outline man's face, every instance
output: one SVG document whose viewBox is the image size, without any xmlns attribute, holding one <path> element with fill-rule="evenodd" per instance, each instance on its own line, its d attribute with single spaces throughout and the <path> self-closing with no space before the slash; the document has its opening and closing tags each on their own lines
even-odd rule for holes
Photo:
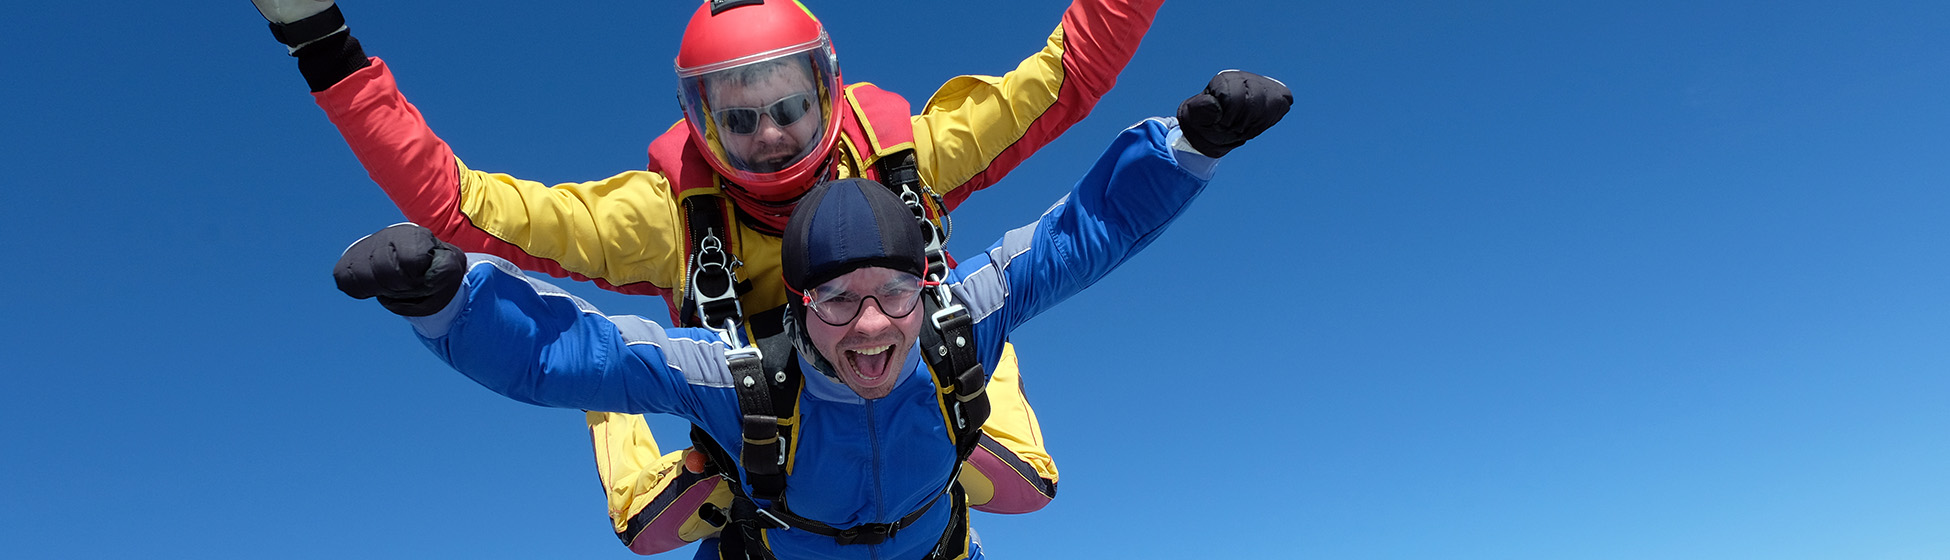
<svg viewBox="0 0 1950 560">
<path fill-rule="evenodd" d="M 916 342 L 924 313 L 916 312 L 921 306 L 914 302 L 903 310 L 899 301 L 918 292 L 919 280 L 912 275 L 886 268 L 868 267 L 854 271 L 807 291 L 826 317 L 842 319 L 853 303 L 858 303 L 858 315 L 840 325 L 829 324 L 819 313 L 809 309 L 805 321 L 812 344 L 837 371 L 833 372 L 862 398 L 877 399 L 889 394 L 900 377 L 901 369 Z M 831 303 L 821 305 L 819 300 L 831 298 Z M 903 317 L 889 317 L 890 311 Z"/>
<path fill-rule="evenodd" d="M 784 64 L 754 80 L 739 82 L 731 81 L 708 88 L 709 106 L 713 112 L 722 112 L 728 109 L 755 109 L 758 114 L 755 130 L 742 134 L 721 122 L 718 126 L 720 142 L 730 154 L 747 165 L 750 171 L 762 173 L 776 172 L 792 164 L 803 149 L 821 133 L 823 121 L 819 111 L 819 99 L 815 85 L 803 69 Z M 775 115 L 782 110 L 790 114 L 803 109 L 806 113 L 788 124 L 781 125 Z M 802 98 L 808 106 L 774 107 L 786 104 L 798 105 Z M 804 96 L 790 100 L 785 99 L 796 95 Z"/>
</svg>

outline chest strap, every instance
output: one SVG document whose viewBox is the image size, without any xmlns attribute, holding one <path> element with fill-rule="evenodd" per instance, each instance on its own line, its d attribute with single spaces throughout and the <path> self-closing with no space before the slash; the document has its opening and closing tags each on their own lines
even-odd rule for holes
<svg viewBox="0 0 1950 560">
<path fill-rule="evenodd" d="M 726 360 L 741 407 L 741 463 L 747 472 L 744 479 L 753 484 L 755 495 L 769 499 L 783 495 L 788 446 L 780 431 L 780 417 L 791 418 L 796 407 L 799 378 L 789 378 L 788 369 L 777 360 L 791 354 L 778 346 L 786 342 L 779 336 L 760 338 L 747 331 L 738 297 L 739 283 L 734 269 L 743 265 L 729 249 L 726 241 L 730 231 L 723 198 L 701 195 L 684 198 L 685 223 L 692 250 L 687 268 L 689 272 L 681 319 L 685 325 L 698 326 L 714 331 L 727 346 Z M 746 344 L 744 340 L 757 340 L 758 344 Z"/>
</svg>

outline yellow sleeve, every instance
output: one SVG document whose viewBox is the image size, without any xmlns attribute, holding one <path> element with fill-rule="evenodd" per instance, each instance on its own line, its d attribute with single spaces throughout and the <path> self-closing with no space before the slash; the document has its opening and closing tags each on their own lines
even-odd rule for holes
<svg viewBox="0 0 1950 560">
<path fill-rule="evenodd" d="M 665 176 L 647 171 L 630 171 L 597 181 L 549 186 L 503 174 L 477 171 L 460 164 L 459 209 L 471 225 L 525 253 L 528 259 L 509 259 L 525 269 L 598 280 L 616 287 L 645 282 L 662 289 L 674 287 L 682 274 L 683 238 L 677 207 Z"/>
<path fill-rule="evenodd" d="M 955 77 L 939 88 L 913 119 L 917 161 L 923 181 L 945 195 L 969 183 L 1020 140 L 1034 122 L 1056 103 L 1062 80 L 1063 30 L 1059 27 L 1050 36 L 1044 49 L 1020 63 L 1015 70 L 1002 76 L 967 75 Z M 985 182 L 972 187 L 976 189 L 987 186 Z"/>
<path fill-rule="evenodd" d="M 913 119 L 917 161 L 922 178 L 944 196 L 950 208 L 969 194 L 993 184 L 1025 159 L 1086 116 L 1097 102 L 1114 86 L 1117 77 L 1131 59 L 1154 18 L 1162 0 L 1075 0 L 1065 11 L 1060 25 L 1049 35 L 1044 48 L 1001 77 L 983 76 L 958 76 L 942 86 Z"/>
</svg>

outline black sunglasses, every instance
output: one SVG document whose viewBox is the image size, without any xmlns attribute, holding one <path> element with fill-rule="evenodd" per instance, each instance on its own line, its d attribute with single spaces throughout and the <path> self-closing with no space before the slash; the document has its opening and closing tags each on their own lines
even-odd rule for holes
<svg viewBox="0 0 1950 560">
<path fill-rule="evenodd" d="M 761 114 L 769 114 L 776 125 L 782 127 L 794 124 L 812 110 L 814 102 L 812 92 L 802 92 L 786 96 L 762 108 L 726 108 L 713 113 L 721 129 L 727 133 L 741 135 L 751 134 L 757 131 Z"/>
</svg>

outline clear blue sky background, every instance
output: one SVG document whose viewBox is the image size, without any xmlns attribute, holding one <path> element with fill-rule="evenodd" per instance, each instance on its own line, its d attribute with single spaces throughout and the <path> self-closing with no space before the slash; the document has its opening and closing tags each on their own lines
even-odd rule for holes
<svg viewBox="0 0 1950 560">
<path fill-rule="evenodd" d="M 1950 262 L 1950 103 L 1950 5 L 1942 2 L 1291 2 L 1169 3 L 1116 88 L 1080 125 L 960 211 L 953 248 L 972 252 L 1051 203 L 1124 125 L 1171 110 L 1218 69 L 1249 68 L 1292 84 L 1298 105 L 1281 126 L 1227 158 L 1209 192 L 1160 242 L 1104 282 L 1019 332 L 1027 384 L 1063 473 L 1060 498 L 1039 514 L 975 520 L 994 557 L 1502 559 L 1950 558 Z M 0 345 L 0 555 L 12 558 L 625 558 L 606 521 L 580 413 L 514 404 L 444 368 L 380 307 L 337 294 L 327 269 L 352 239 L 400 219 L 311 101 L 293 64 L 244 0 L 184 2 L 6 2 L 0 89 L 0 235 L 7 247 Z M 644 144 L 677 117 L 669 61 L 692 2 L 347 2 L 351 26 L 460 155 L 477 167 L 550 182 L 594 179 L 644 165 Z M 1004 72 L 1041 45 L 1063 2 L 813 2 L 837 41 L 846 74 L 921 100 L 954 74 Z M 658 300 L 596 296 L 606 311 L 664 316 Z"/>
</svg>

